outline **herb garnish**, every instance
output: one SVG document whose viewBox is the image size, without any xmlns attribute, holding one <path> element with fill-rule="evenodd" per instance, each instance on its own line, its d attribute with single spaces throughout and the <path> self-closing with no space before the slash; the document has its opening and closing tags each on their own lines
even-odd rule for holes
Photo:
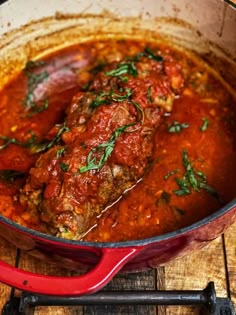
<svg viewBox="0 0 236 315">
<path fill-rule="evenodd" d="M 220 200 L 220 198 L 218 194 L 213 187 L 209 186 L 207 183 L 207 178 L 205 174 L 203 172 L 195 170 L 192 165 L 193 164 L 189 159 L 186 148 L 184 149 L 182 153 L 182 158 L 183 164 L 186 170 L 182 178 L 175 178 L 176 181 L 180 189 L 179 190 L 175 190 L 174 193 L 179 196 L 187 195 L 191 193 L 191 189 L 198 192 L 202 189 L 206 191 L 212 195 L 214 197 Z"/>
<path fill-rule="evenodd" d="M 115 69 L 112 70 L 104 73 L 108 76 L 118 77 L 124 82 L 128 80 L 129 79 L 125 76 L 121 76 L 125 74 L 135 77 L 138 75 L 138 71 L 136 67 L 135 62 L 139 61 L 141 57 L 146 57 L 150 59 L 152 59 L 156 61 L 161 62 L 163 61 L 163 57 L 154 53 L 149 47 L 145 47 L 143 52 L 138 52 L 135 56 L 131 57 L 128 58 L 127 62 L 123 62 L 117 65 Z"/>
<path fill-rule="evenodd" d="M 128 100 L 132 94 L 132 89 L 128 88 L 123 89 L 122 87 L 120 90 L 121 93 L 125 92 L 127 94 L 118 94 L 111 90 L 110 92 L 103 92 L 96 96 L 96 98 L 91 102 L 90 106 L 91 108 L 95 108 L 101 105 L 106 104 L 110 104 L 112 101 L 117 102 L 121 102 L 125 100 Z"/>
<path fill-rule="evenodd" d="M 175 174 L 181 170 L 178 169 L 174 169 L 176 170 L 173 170 L 167 173 L 164 177 L 165 181 L 166 180 L 171 176 Z"/>
<path fill-rule="evenodd" d="M 112 90 L 109 92 L 102 92 L 91 102 L 90 107 L 95 108 L 101 105 L 105 104 L 109 104 L 112 102 L 121 102 L 126 100 L 133 105 L 136 109 L 138 118 L 136 122 L 125 125 L 118 128 L 114 131 L 108 141 L 98 145 L 96 147 L 92 148 L 88 155 L 87 160 L 87 165 L 80 167 L 79 171 L 75 175 L 79 173 L 83 173 L 90 170 L 96 170 L 102 167 L 109 157 L 114 149 L 115 143 L 120 134 L 126 132 L 133 132 L 139 129 L 143 125 L 144 121 L 144 112 L 142 108 L 136 101 L 132 100 L 132 89 L 128 88 L 122 88 L 118 91 L 122 94 L 117 93 Z M 155 54 L 150 48 L 146 47 L 143 52 L 138 53 L 135 57 L 128 58 L 126 62 L 122 62 L 116 65 L 116 68 L 104 73 L 107 76 L 117 77 L 125 83 L 128 79 L 127 74 L 135 77 L 139 74 L 135 63 L 143 56 L 160 62 L 164 59 L 160 56 Z M 148 89 L 148 102 L 152 102 L 151 95 L 151 86 Z M 128 131 L 127 128 L 135 125 L 139 125 L 133 129 Z M 95 154 L 101 152 L 102 154 L 99 159 Z"/>
<path fill-rule="evenodd" d="M 128 74 L 134 76 L 132 77 L 136 77 L 138 75 L 138 71 L 134 62 L 132 61 L 126 61 L 128 62 L 124 63 L 123 62 L 117 65 L 115 69 L 105 72 L 105 75 L 109 76 L 118 77 L 123 81 L 127 81 L 128 78 L 126 77 L 122 77 L 123 74 Z"/>
<path fill-rule="evenodd" d="M 62 125 L 55 125 L 60 128 L 59 129 L 56 135 L 52 140 L 48 142 L 44 142 L 32 145 L 31 148 L 31 152 L 34 153 L 39 153 L 41 152 L 49 149 L 61 140 L 61 138 L 62 134 L 69 131 L 69 129 L 66 125 L 65 123 Z"/>
<path fill-rule="evenodd" d="M 47 71 L 43 71 L 39 73 L 32 72 L 34 69 L 42 65 L 44 65 L 44 61 L 28 61 L 24 70 L 24 72 L 26 75 L 28 79 L 27 85 L 28 89 L 27 94 L 23 103 L 27 110 L 31 110 L 34 113 L 38 113 L 48 108 L 48 101 L 47 99 L 43 100 L 43 104 L 41 106 L 37 106 L 37 105 L 34 100 L 35 95 L 34 94 L 35 90 L 38 86 L 41 83 L 49 77 L 49 75 Z"/>
<path fill-rule="evenodd" d="M 155 54 L 150 48 L 146 46 L 144 49 L 144 51 L 137 53 L 134 57 L 130 57 L 135 61 L 139 61 L 141 57 L 146 57 L 150 59 L 152 59 L 156 61 L 161 62 L 164 60 L 162 56 L 160 55 Z"/>
<path fill-rule="evenodd" d="M 209 120 L 206 118 L 202 118 L 203 123 L 201 127 L 200 126 L 200 131 L 204 132 L 205 131 L 206 131 L 209 125 Z"/>
<path fill-rule="evenodd" d="M 10 138 L 6 136 L 0 136 L 0 139 L 5 141 L 5 143 L 0 146 L 0 150 L 4 149 L 6 147 L 11 144 L 16 144 L 21 146 L 24 144 L 22 143 L 16 139 L 14 138 Z"/>
<path fill-rule="evenodd" d="M 148 57 L 150 59 L 157 60 L 155 61 L 161 62 L 163 61 L 163 57 L 160 55 L 155 54 L 149 47 L 145 47 L 144 52 L 144 56 Z"/>
<path fill-rule="evenodd" d="M 66 150 L 66 149 L 67 148 L 63 147 L 59 149 L 58 149 L 56 153 L 56 158 L 57 158 L 61 157 Z"/>
<path fill-rule="evenodd" d="M 174 122 L 168 125 L 168 132 L 173 133 L 179 133 L 184 129 L 188 128 L 189 126 L 189 124 L 187 123 L 180 123 L 176 121 L 174 121 Z"/>
<path fill-rule="evenodd" d="M 25 147 L 31 147 L 36 142 L 37 138 L 33 131 L 29 131 L 31 135 L 31 137 L 28 141 L 24 143 L 20 141 L 19 141 L 15 138 L 10 138 L 6 136 L 0 136 L 0 139 L 3 140 L 4 140 L 4 144 L 0 145 L 0 150 L 1 150 L 7 147 L 8 145 L 13 144 L 20 145 L 18 146 Z"/>
<path fill-rule="evenodd" d="M 69 168 L 69 165 L 62 162 L 59 164 L 61 169 L 65 172 L 67 172 Z"/>
<path fill-rule="evenodd" d="M 131 132 L 135 130 L 130 131 L 126 131 L 127 128 L 132 126 L 136 124 L 136 122 L 124 125 L 116 129 L 112 134 L 108 142 L 105 142 L 93 148 L 89 153 L 87 159 L 87 165 L 80 168 L 78 173 L 82 173 L 86 172 L 90 170 L 96 170 L 102 167 L 105 163 L 111 154 L 114 149 L 116 139 L 120 136 L 121 133 L 126 132 Z M 98 161 L 97 162 L 96 152 L 102 152 L 102 155 Z"/>
</svg>

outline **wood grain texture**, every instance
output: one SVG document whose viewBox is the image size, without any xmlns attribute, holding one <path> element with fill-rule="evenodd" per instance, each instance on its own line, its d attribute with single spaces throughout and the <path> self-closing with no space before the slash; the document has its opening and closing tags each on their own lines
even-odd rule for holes
<svg viewBox="0 0 236 315">
<path fill-rule="evenodd" d="M 203 290 L 209 281 L 214 281 L 215 283 L 217 294 L 223 297 L 227 295 L 225 275 L 225 268 L 222 238 L 220 237 L 204 248 L 165 266 L 165 284 L 164 288 L 168 290 L 176 289 L 183 290 Z M 166 315 L 192 315 L 198 314 L 200 310 L 193 307 L 181 307 L 171 306 L 166 308 Z"/>
<path fill-rule="evenodd" d="M 234 224 L 226 233 L 201 250 L 196 251 L 187 256 L 169 264 L 164 267 L 160 267 L 156 269 L 141 273 L 121 274 L 117 275 L 104 290 L 130 290 L 135 289 L 139 290 L 172 289 L 203 289 L 206 285 L 208 281 L 214 281 L 216 286 L 217 296 L 226 297 L 228 292 L 236 306 L 236 224 Z M 153 306 L 114 306 L 106 305 L 108 306 L 64 307 L 36 307 L 34 315 L 118 315 L 124 314 L 131 315 L 135 314 L 150 315 L 200 315 L 200 309 L 192 307 L 161 306 L 157 307 Z M 23 252 L 20 258 L 19 266 L 24 269 L 45 274 L 71 276 L 68 270 L 56 267 L 53 265 L 47 264 Z M 16 255 L 16 248 L 4 240 L 0 238 L 0 258 L 5 261 L 14 264 Z M 10 288 L 4 284 L 0 284 L 0 314 L 3 306 L 9 298 L 10 292 Z"/>
<path fill-rule="evenodd" d="M 0 241 L 0 259 L 10 264 L 14 264 L 15 263 L 16 253 L 17 250 L 16 250 L 15 246 L 14 246 L 10 244 L 5 240 L 1 238 Z M 9 298 L 11 289 L 7 286 L 3 284 L 0 283 L 0 311 L 1 311 L 5 303 Z"/>
<path fill-rule="evenodd" d="M 234 224 L 228 229 L 224 235 L 224 240 L 226 257 L 227 261 L 227 274 L 229 282 L 228 284 L 229 286 L 229 294 L 235 306 L 236 306 L 236 224 Z"/>
</svg>

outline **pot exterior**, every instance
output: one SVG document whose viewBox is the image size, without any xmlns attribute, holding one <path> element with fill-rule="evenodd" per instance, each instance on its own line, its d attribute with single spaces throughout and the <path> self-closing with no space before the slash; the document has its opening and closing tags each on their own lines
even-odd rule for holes
<svg viewBox="0 0 236 315">
<path fill-rule="evenodd" d="M 7 53 L 20 45 L 22 38 L 12 31 L 9 38 L 3 34 L 34 20 L 54 16 L 52 26 L 45 27 L 42 32 L 57 30 L 58 25 L 66 26 L 67 21 L 71 27 L 79 20 L 72 17 L 69 21 L 64 20 L 63 14 L 77 14 L 82 13 L 95 14 L 102 13 L 104 9 L 110 12 L 109 18 L 102 18 L 106 30 L 114 22 L 118 23 L 119 18 L 130 16 L 134 17 L 141 16 L 136 22 L 135 26 L 153 32 L 157 31 L 168 36 L 174 35 L 175 39 L 185 47 L 193 49 L 213 62 L 213 66 L 217 65 L 224 78 L 236 83 L 235 77 L 236 71 L 236 39 L 234 30 L 236 29 L 236 13 L 234 9 L 222 1 L 214 0 L 202 1 L 201 5 L 197 2 L 185 0 L 176 1 L 136 0 L 132 2 L 132 9 L 128 1 L 100 1 L 50 0 L 46 2 L 35 0 L 28 2 L 21 0 L 9 0 L 0 7 L 1 24 L 0 28 L 0 71 L 4 74 L 5 69 L 1 68 L 2 61 Z M 19 226 L 0 216 L 0 235 L 18 247 L 47 262 L 52 262 L 72 270 L 90 271 L 84 278 L 76 279 L 83 289 L 79 290 L 76 281 L 73 285 L 73 290 L 66 288 L 58 293 L 49 289 L 46 284 L 41 289 L 40 282 L 46 279 L 22 272 L 18 272 L 0 261 L 0 281 L 4 282 L 22 289 L 25 285 L 27 290 L 41 293 L 66 295 L 81 294 L 96 291 L 106 284 L 118 271 L 136 271 L 164 264 L 191 251 L 202 247 L 217 237 L 236 220 L 236 207 L 234 201 L 215 214 L 187 228 L 158 237 L 133 242 L 100 244 L 69 241 L 41 234 Z M 31 32 L 33 37 L 26 38 L 26 45 L 42 35 L 40 28 L 29 25 L 27 30 Z M 17 279 L 9 282 L 4 276 L 10 269 L 15 274 Z M 184 24 L 172 23 L 176 19 L 181 19 L 192 25 L 191 29 Z M 25 59 L 19 53 L 19 70 L 25 63 Z M 161 18 L 166 17 L 161 23 L 151 23 L 152 18 Z M 211 54 L 217 54 L 217 58 L 212 61 Z M 173 18 L 171 22 L 166 18 Z M 87 25 L 85 18 L 84 27 Z M 84 285 L 87 280 L 88 286 Z M 130 25 L 131 30 L 134 25 Z"/>
<path fill-rule="evenodd" d="M 87 271 L 97 265 L 103 255 L 103 251 L 109 247 L 115 256 L 116 251 L 123 248 L 130 249 L 136 249 L 136 255 L 123 267 L 123 271 L 138 271 L 164 264 L 172 260 L 185 255 L 191 251 L 201 248 L 220 235 L 236 220 L 236 207 L 233 201 L 229 206 L 225 207 L 223 214 L 216 217 L 211 216 L 187 228 L 161 236 L 138 241 L 119 243 L 92 243 L 76 241 L 69 241 L 49 236 L 17 226 L 18 225 L 4 219 L 0 219 L 0 235 L 19 248 L 36 257 L 50 263 L 55 263 L 72 270 L 78 270 Z"/>
</svg>

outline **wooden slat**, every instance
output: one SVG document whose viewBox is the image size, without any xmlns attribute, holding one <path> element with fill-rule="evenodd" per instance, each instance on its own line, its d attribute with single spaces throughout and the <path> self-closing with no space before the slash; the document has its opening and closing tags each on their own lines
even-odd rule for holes
<svg viewBox="0 0 236 315">
<path fill-rule="evenodd" d="M 224 238 L 220 237 L 202 250 L 197 251 L 187 256 L 158 269 L 142 273 L 124 274 L 119 275 L 108 285 L 106 289 L 156 289 L 202 289 L 206 286 L 207 282 L 213 280 L 215 283 L 218 296 L 227 296 L 227 291 L 226 270 L 228 271 L 229 279 L 229 286 L 232 300 L 236 304 L 236 223 L 225 233 Z M 189 307 L 171 307 L 135 306 L 120 306 L 90 307 L 36 307 L 35 315 L 107 315 L 129 314 L 162 315 L 196 315 L 200 313 L 197 309 Z M 46 273 L 53 275 L 70 275 L 69 271 L 43 262 L 27 254 L 23 254 L 20 260 L 20 267 L 29 270 L 33 272 Z M 0 258 L 5 261 L 14 264 L 16 253 L 15 247 L 0 238 Z M 8 297 L 9 299 L 10 289 L 7 285 L 0 284 L 0 312 Z M 227 255 L 226 260 L 223 254 Z"/>
<path fill-rule="evenodd" d="M 229 283 L 229 285 L 230 295 L 236 309 L 236 223 L 230 227 L 226 232 L 224 235 L 225 246 L 225 250 L 227 259 L 226 261 L 227 263 L 227 268 Z"/>
<path fill-rule="evenodd" d="M 49 263 L 45 263 L 38 259 L 34 257 L 33 257 L 26 253 L 22 253 L 20 261 L 19 267 L 23 269 L 33 271 L 31 272 L 45 274 L 53 276 L 70 276 L 71 272 L 68 270 L 61 268 Z M 45 307 L 47 306 L 41 307 L 40 306 L 35 308 L 35 310 L 34 314 L 37 315 L 46 315 L 44 314 L 51 315 L 82 315 L 83 313 L 83 307 L 49 307 L 51 306 Z"/>
<path fill-rule="evenodd" d="M 165 289 L 169 290 L 173 289 L 186 290 L 190 289 L 195 290 L 203 289 L 209 281 L 214 281 L 216 287 L 217 295 L 223 297 L 227 296 L 226 282 L 225 277 L 225 268 L 222 237 L 219 237 L 204 248 L 200 250 L 196 251 L 189 255 L 165 266 Z M 166 315 L 195 315 L 197 311 L 195 307 L 177 307 L 171 306 L 166 308 Z"/>
<path fill-rule="evenodd" d="M 155 290 L 156 286 L 155 282 L 156 276 L 155 270 L 139 273 L 123 274 L 117 275 L 108 285 L 105 289 L 108 290 Z M 155 306 L 142 306 L 138 305 L 134 306 L 130 305 L 118 306 L 107 305 L 109 306 L 98 306 L 96 307 L 88 306 L 84 308 L 84 315 L 118 315 L 122 314 L 137 315 L 156 315 L 156 311 L 157 311 Z"/>
<path fill-rule="evenodd" d="M 14 264 L 15 263 L 16 253 L 16 247 L 10 244 L 5 240 L 2 238 L 0 238 L 0 259 L 10 264 Z M 9 299 L 10 293 L 11 288 L 5 285 L 0 283 L 0 313 L 6 301 Z"/>
</svg>

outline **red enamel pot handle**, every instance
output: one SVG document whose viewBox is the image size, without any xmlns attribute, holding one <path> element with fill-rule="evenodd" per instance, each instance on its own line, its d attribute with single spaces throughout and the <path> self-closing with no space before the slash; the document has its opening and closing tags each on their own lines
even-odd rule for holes
<svg viewBox="0 0 236 315">
<path fill-rule="evenodd" d="M 71 296 L 80 295 L 88 293 L 92 293 L 100 289 L 107 284 L 120 269 L 134 256 L 135 256 L 140 249 L 136 248 L 104 248 L 102 250 L 102 255 L 99 262 L 92 270 L 85 274 L 80 276 L 70 277 L 46 276 L 40 274 L 36 274 L 23 270 L 17 268 L 2 261 L 0 261 L 0 281 L 6 284 L 24 291 L 27 291 L 42 294 L 64 296 Z"/>
</svg>

